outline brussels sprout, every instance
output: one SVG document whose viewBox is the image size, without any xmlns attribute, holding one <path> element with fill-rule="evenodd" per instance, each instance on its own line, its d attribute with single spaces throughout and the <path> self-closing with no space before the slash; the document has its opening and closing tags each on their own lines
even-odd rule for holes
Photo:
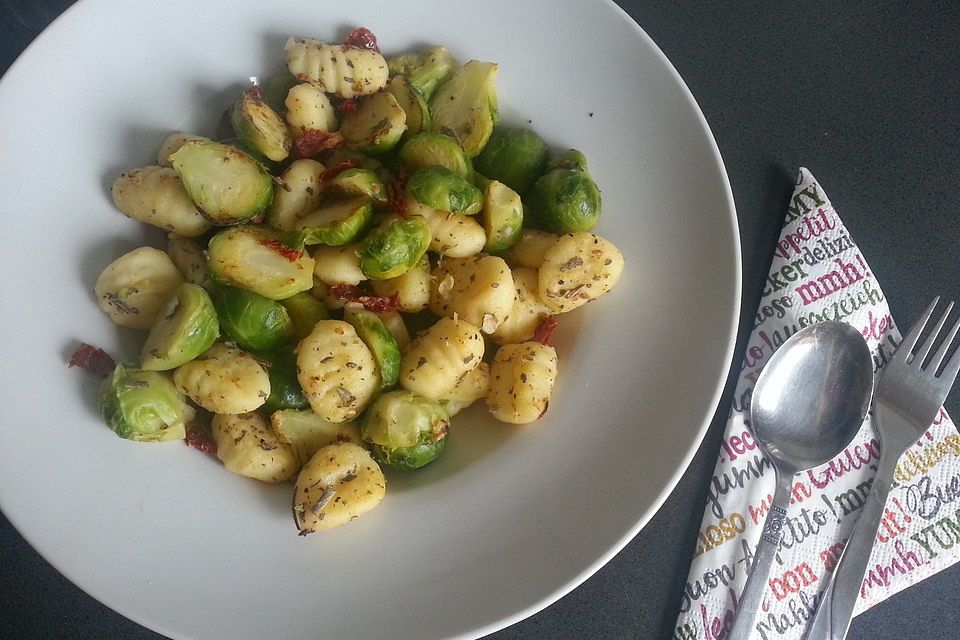
<svg viewBox="0 0 960 640">
<path fill-rule="evenodd" d="M 448 134 L 456 139 L 470 158 L 475 157 L 482 151 L 499 119 L 495 81 L 498 71 L 497 64 L 471 60 L 438 89 L 429 104 L 433 118 L 432 130 Z"/>
<path fill-rule="evenodd" d="M 429 166 L 439 166 L 444 167 L 461 176 L 468 179 L 474 174 L 471 162 L 455 139 L 444 134 L 432 131 L 423 131 L 411 137 L 402 145 L 397 157 L 399 162 L 412 171 Z"/>
<path fill-rule="evenodd" d="M 325 188 L 329 193 L 345 196 L 366 196 L 378 204 L 387 204 L 387 188 L 375 171 L 365 168 L 351 168 L 338 173 L 326 182 Z"/>
<path fill-rule="evenodd" d="M 498 129 L 493 133 L 484 149 L 474 161 L 475 169 L 488 178 L 499 181 L 521 194 L 526 193 L 537 179 L 546 172 L 549 155 L 549 148 L 534 132 L 520 128 Z"/>
<path fill-rule="evenodd" d="M 270 419 L 271 425 L 279 440 L 293 448 L 302 465 L 307 463 L 319 449 L 336 442 L 349 442 L 362 446 L 363 442 L 356 424 L 352 422 L 335 423 L 325 420 L 309 409 L 282 409 L 272 413 Z"/>
<path fill-rule="evenodd" d="M 292 141 L 289 130 L 285 122 L 264 100 L 261 91 L 254 89 L 243 91 L 240 98 L 232 107 L 230 113 L 231 123 L 236 134 L 242 145 L 254 155 L 278 162 L 284 160 L 289 154 L 292 145 Z"/>
<path fill-rule="evenodd" d="M 344 118 L 339 131 L 343 135 L 345 146 L 372 155 L 378 155 L 390 150 L 398 143 L 406 128 L 406 114 L 394 95 L 386 92 L 374 94 L 362 99 L 358 109 L 355 113 Z"/>
<path fill-rule="evenodd" d="M 418 202 L 436 210 L 467 215 L 478 213 L 482 208 L 483 194 L 465 178 L 444 167 L 432 166 L 419 169 L 410 176 L 406 185 L 407 192 Z"/>
<path fill-rule="evenodd" d="M 581 152 L 574 149 L 570 149 L 558 155 L 554 160 L 550 162 L 549 167 L 551 169 L 557 168 L 585 172 L 587 171 L 587 163 L 585 155 Z"/>
<path fill-rule="evenodd" d="M 376 279 L 389 279 L 400 275 L 418 263 L 430 244 L 431 236 L 430 227 L 422 216 L 413 215 L 407 218 L 392 218 L 383 225 L 373 230 L 368 236 L 359 251 L 361 271 L 369 278 Z"/>
<path fill-rule="evenodd" d="M 326 244 L 332 246 L 343 246 L 354 241 L 368 228 L 373 216 L 371 200 L 363 195 L 330 202 L 299 220 L 295 225 L 294 231 L 290 233 L 287 240 L 288 244 L 298 246 L 302 244 Z"/>
<path fill-rule="evenodd" d="M 559 158 L 555 166 L 535 182 L 528 195 L 527 202 L 536 221 L 546 230 L 560 234 L 590 231 L 596 223 L 601 211 L 601 197 L 599 189 L 590 175 L 583 169 L 566 167 L 585 167 L 585 160 L 579 152 L 571 150 Z"/>
<path fill-rule="evenodd" d="M 349 305 L 345 308 L 344 319 L 354 327 L 359 337 L 367 346 L 373 355 L 381 377 L 381 388 L 385 389 L 396 384 L 398 379 L 401 356 L 399 345 L 391 332 L 377 314 L 358 305 Z"/>
<path fill-rule="evenodd" d="M 498 252 L 506 250 L 515 244 L 519 238 L 522 231 L 523 209 L 520 197 L 514 190 L 499 181 L 493 180 L 487 184 L 484 194 L 484 200 L 481 219 L 486 235 L 485 250 L 489 252 Z"/>
<path fill-rule="evenodd" d="M 181 439 L 185 438 L 185 424 L 194 417 L 195 413 L 165 374 L 159 372 L 142 370 L 120 363 L 101 385 L 97 398 L 97 409 L 103 420 L 119 436 L 131 440 L 153 442 Z"/>
<path fill-rule="evenodd" d="M 328 312 L 322 302 L 308 292 L 302 292 L 285 299 L 280 302 L 286 309 L 294 325 L 294 334 L 296 339 L 300 340 L 309 335 L 317 321 L 328 319 Z"/>
<path fill-rule="evenodd" d="M 388 60 L 388 68 L 391 75 L 403 75 L 407 77 L 411 87 L 421 95 L 426 100 L 430 100 L 438 86 L 449 78 L 460 65 L 444 46 L 433 46 L 419 52 L 408 54 Z"/>
<path fill-rule="evenodd" d="M 263 99 L 270 108 L 278 114 L 283 112 L 286 108 L 285 101 L 291 88 L 299 83 L 297 78 L 286 72 L 271 75 L 258 85 L 262 95 Z"/>
<path fill-rule="evenodd" d="M 306 252 L 294 250 L 283 243 L 276 232 L 252 226 L 238 226 L 222 230 L 211 238 L 208 245 L 208 266 L 215 277 L 275 300 L 286 298 L 300 292 L 309 290 L 313 284 L 313 260 Z"/>
<path fill-rule="evenodd" d="M 254 158 L 236 148 L 217 142 L 200 140 L 187 142 L 169 158 L 174 169 L 179 176 L 188 195 L 210 221 L 219 225 L 229 225 L 244 222 L 262 213 L 272 203 L 274 186 L 272 178 Z"/>
<path fill-rule="evenodd" d="M 361 425 L 361 437 L 371 445 L 372 455 L 377 461 L 397 469 L 410 470 L 419 468 L 434 460 L 442 451 L 450 424 L 447 412 L 441 405 L 409 391 L 391 391 L 380 396 L 364 415 Z"/>
<path fill-rule="evenodd" d="M 412 87 L 406 77 L 402 75 L 396 75 L 388 83 L 386 90 L 394 96 L 405 112 L 407 128 L 402 137 L 405 139 L 431 127 L 432 120 L 428 105 L 424 98 Z"/>
<path fill-rule="evenodd" d="M 294 338 L 294 325 L 285 307 L 278 302 L 245 289 L 227 286 L 219 289 L 213 296 L 214 304 L 225 339 L 235 342 L 242 349 L 255 351 L 270 350 Z"/>
<path fill-rule="evenodd" d="M 143 346 L 140 356 L 140 364 L 143 369 L 159 371 L 173 369 L 195 358 L 207 350 L 219 336 L 219 325 L 217 315 L 210 296 L 202 287 L 189 283 L 183 283 L 168 301 L 164 310 L 153 326 Z"/>
<path fill-rule="evenodd" d="M 185 132 L 174 132 L 169 135 L 161 145 L 157 157 L 157 165 L 168 168 L 172 167 L 170 160 L 170 156 L 186 143 L 192 141 L 208 141 L 209 138 Z"/>
<path fill-rule="evenodd" d="M 302 409 L 308 406 L 308 402 L 303 393 L 297 377 L 296 356 L 290 348 L 257 355 L 261 361 L 265 361 L 270 385 L 270 392 L 262 407 L 268 413 L 285 409 Z"/>
</svg>

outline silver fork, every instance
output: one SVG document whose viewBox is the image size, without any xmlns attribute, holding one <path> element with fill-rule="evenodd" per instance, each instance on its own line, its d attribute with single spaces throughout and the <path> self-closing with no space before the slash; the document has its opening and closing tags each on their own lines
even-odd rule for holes
<svg viewBox="0 0 960 640">
<path fill-rule="evenodd" d="M 881 455 L 869 495 L 843 551 L 806 636 L 806 640 L 843 640 L 847 632 L 889 492 L 896 464 L 902 453 L 932 425 L 960 370 L 960 348 L 944 363 L 954 338 L 960 329 L 960 319 L 955 323 L 932 357 L 928 358 L 953 307 L 952 301 L 924 342 L 914 350 L 939 301 L 937 296 L 907 334 L 884 369 L 875 389 L 873 411 L 874 423 L 881 441 Z"/>
</svg>

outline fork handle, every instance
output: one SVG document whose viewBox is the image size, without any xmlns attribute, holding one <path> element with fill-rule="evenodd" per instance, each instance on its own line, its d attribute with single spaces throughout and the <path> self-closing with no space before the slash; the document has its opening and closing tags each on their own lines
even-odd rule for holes
<svg viewBox="0 0 960 640">
<path fill-rule="evenodd" d="M 848 630 L 854 609 L 859 598 L 863 580 L 890 489 L 898 456 L 888 454 L 889 449 L 884 447 L 870 491 L 853 529 L 845 545 L 828 586 L 823 593 L 813 621 L 805 636 L 805 640 L 843 640 Z"/>
</svg>

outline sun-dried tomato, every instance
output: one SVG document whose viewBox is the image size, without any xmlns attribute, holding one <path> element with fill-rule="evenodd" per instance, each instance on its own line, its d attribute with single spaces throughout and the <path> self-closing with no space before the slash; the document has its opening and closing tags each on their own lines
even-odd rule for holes
<svg viewBox="0 0 960 640">
<path fill-rule="evenodd" d="M 262 87 L 258 86 L 251 86 L 244 91 L 257 101 L 265 101 L 264 93 Z"/>
<path fill-rule="evenodd" d="M 389 296 L 375 296 L 365 294 L 362 289 L 355 285 L 345 284 L 331 285 L 328 289 L 328 293 L 332 296 L 341 300 L 359 303 L 367 309 L 376 313 L 386 313 L 396 311 L 398 304 L 398 294 L 394 293 Z"/>
<path fill-rule="evenodd" d="M 360 27 L 353 30 L 344 41 L 344 45 L 351 47 L 368 50 L 380 53 L 376 36 L 368 28 Z"/>
<path fill-rule="evenodd" d="M 324 132 L 316 130 L 305 130 L 297 136 L 295 143 L 295 147 L 300 158 L 308 158 L 317 155 L 323 151 L 336 148 L 342 145 L 344 141 L 342 135 L 338 132 Z"/>
<path fill-rule="evenodd" d="M 94 347 L 86 343 L 82 343 L 71 356 L 69 362 L 69 368 L 78 367 L 84 369 L 102 377 L 106 377 L 112 373 L 116 365 L 114 359 L 101 348 Z"/>
<path fill-rule="evenodd" d="M 360 167 L 360 162 L 354 159 L 348 159 L 350 160 L 345 160 L 338 163 L 323 172 L 320 176 L 320 182 L 323 183 L 331 179 L 340 173 L 349 169 Z"/>
<path fill-rule="evenodd" d="M 553 334 L 557 327 L 557 323 L 554 315 L 549 315 L 542 319 L 538 325 L 533 336 L 533 340 L 542 344 L 548 346 Z"/>
<path fill-rule="evenodd" d="M 341 98 L 334 96 L 331 101 L 336 111 L 342 116 L 347 116 L 354 115 L 357 111 L 359 107 L 359 100 L 356 98 Z"/>
<path fill-rule="evenodd" d="M 262 239 L 258 243 L 278 253 L 289 261 L 294 262 L 302 257 L 302 251 L 292 248 L 280 241 L 272 239 Z"/>
<path fill-rule="evenodd" d="M 217 447 L 215 442 L 207 430 L 194 425 L 188 425 L 186 431 L 185 444 L 207 454 L 215 455 L 217 451 Z"/>
</svg>

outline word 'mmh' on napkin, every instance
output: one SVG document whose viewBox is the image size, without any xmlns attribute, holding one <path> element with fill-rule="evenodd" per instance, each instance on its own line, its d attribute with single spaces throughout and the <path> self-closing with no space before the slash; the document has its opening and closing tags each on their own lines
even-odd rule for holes
<svg viewBox="0 0 960 640">
<path fill-rule="evenodd" d="M 710 488 L 674 635 L 675 640 L 726 640 L 772 497 L 774 482 L 772 468 L 752 438 L 749 421 L 750 401 L 754 383 L 770 355 L 797 330 L 820 321 L 845 321 L 861 331 L 872 350 L 876 376 L 901 340 L 880 287 L 823 189 L 806 169 L 800 170 L 748 344 Z M 828 463 L 796 476 L 781 545 L 751 639 L 801 639 L 870 487 L 881 449 L 869 416 L 849 447 Z M 901 457 L 854 613 L 862 612 L 897 592 L 960 560 L 960 436 L 949 416 L 942 409 L 929 431 Z"/>
</svg>

